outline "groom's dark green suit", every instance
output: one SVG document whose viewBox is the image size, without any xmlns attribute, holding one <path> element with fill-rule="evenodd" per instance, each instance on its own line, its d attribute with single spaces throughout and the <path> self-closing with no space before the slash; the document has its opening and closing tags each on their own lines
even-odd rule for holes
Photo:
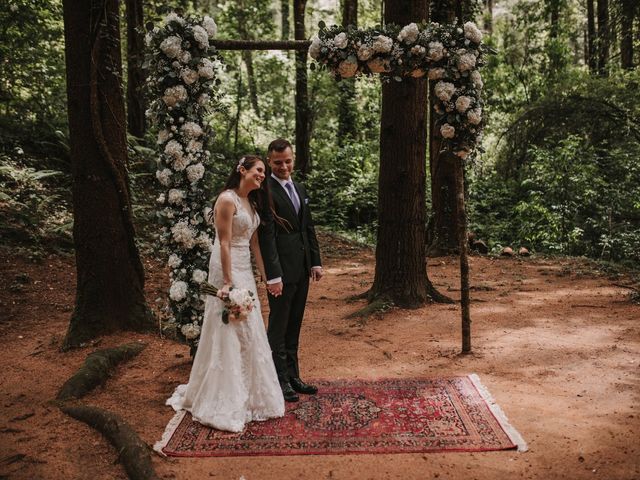
<svg viewBox="0 0 640 480">
<path fill-rule="evenodd" d="M 263 220 L 259 230 L 260 246 L 267 276 L 269 280 L 281 277 L 283 282 L 282 296 L 268 295 L 270 310 L 269 316 L 268 337 L 277 371 L 280 380 L 286 382 L 293 378 L 299 378 L 298 353 L 299 336 L 308 293 L 311 268 L 315 266 L 321 266 L 320 252 L 309 206 L 309 198 L 303 185 L 293 181 L 300 203 L 300 209 L 297 215 L 291 199 L 284 187 L 274 177 L 268 177 L 268 181 L 275 209 L 275 214 L 282 220 L 276 221 L 270 211 L 264 211 L 261 216 Z"/>
</svg>

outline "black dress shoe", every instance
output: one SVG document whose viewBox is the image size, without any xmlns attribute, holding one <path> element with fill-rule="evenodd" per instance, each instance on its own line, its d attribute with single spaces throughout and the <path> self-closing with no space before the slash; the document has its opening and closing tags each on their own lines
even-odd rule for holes
<svg viewBox="0 0 640 480">
<path fill-rule="evenodd" d="M 315 394 L 319 391 L 317 387 L 309 384 L 304 383 L 300 378 L 290 378 L 290 384 L 294 391 L 299 393 L 306 394 Z"/>
<path fill-rule="evenodd" d="M 281 387 L 284 399 L 287 402 L 297 402 L 299 401 L 299 397 L 294 390 L 289 382 L 285 382 L 287 383 L 281 383 Z"/>
</svg>

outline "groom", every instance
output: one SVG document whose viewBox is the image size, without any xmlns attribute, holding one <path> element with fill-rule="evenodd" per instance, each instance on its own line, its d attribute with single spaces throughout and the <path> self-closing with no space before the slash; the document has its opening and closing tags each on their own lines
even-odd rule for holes
<svg viewBox="0 0 640 480">
<path fill-rule="evenodd" d="M 267 159 L 272 172 L 268 181 L 274 204 L 274 212 L 262 212 L 264 221 L 259 230 L 259 240 L 267 277 L 268 298 L 270 309 L 267 333 L 276 369 L 285 400 L 292 403 L 299 400 L 297 393 L 317 394 L 317 387 L 304 383 L 300 378 L 298 360 L 298 349 L 300 330 L 304 314 L 310 279 L 319 280 L 323 275 L 318 243 L 308 204 L 309 200 L 304 186 L 291 180 L 294 163 L 294 156 L 291 143 L 279 137 L 268 146 Z"/>
</svg>

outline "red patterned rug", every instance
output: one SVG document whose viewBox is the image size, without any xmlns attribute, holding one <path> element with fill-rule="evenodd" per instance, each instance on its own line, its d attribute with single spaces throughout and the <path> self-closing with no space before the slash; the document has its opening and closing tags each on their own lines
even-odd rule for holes
<svg viewBox="0 0 640 480">
<path fill-rule="evenodd" d="M 525 450 L 526 445 L 520 436 L 508 423 L 505 416 L 475 375 L 464 377 L 425 379 L 343 380 L 317 381 L 319 393 L 313 396 L 301 395 L 300 403 L 287 403 L 287 412 L 283 418 L 251 423 L 242 433 L 232 433 L 215 430 L 193 421 L 189 413 L 179 412 L 170 423 L 162 439 L 154 448 L 161 453 L 171 456 L 210 456 L 395 453 L 461 451 L 470 452 L 514 449 Z"/>
</svg>

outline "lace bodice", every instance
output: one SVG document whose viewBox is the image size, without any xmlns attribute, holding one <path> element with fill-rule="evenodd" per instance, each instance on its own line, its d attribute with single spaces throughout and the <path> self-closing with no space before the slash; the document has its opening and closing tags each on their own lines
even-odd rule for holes
<svg viewBox="0 0 640 480">
<path fill-rule="evenodd" d="M 258 215 L 255 211 L 249 210 L 245 207 L 240 198 L 234 190 L 226 190 L 219 195 L 214 208 L 214 213 L 221 198 L 228 198 L 232 200 L 236 208 L 233 219 L 232 228 L 232 233 L 231 246 L 248 246 L 252 235 L 258 227 L 260 220 Z M 218 242 L 219 235 L 216 226 L 216 242 Z M 215 225 L 215 213 L 214 215 L 214 227 Z"/>
</svg>

